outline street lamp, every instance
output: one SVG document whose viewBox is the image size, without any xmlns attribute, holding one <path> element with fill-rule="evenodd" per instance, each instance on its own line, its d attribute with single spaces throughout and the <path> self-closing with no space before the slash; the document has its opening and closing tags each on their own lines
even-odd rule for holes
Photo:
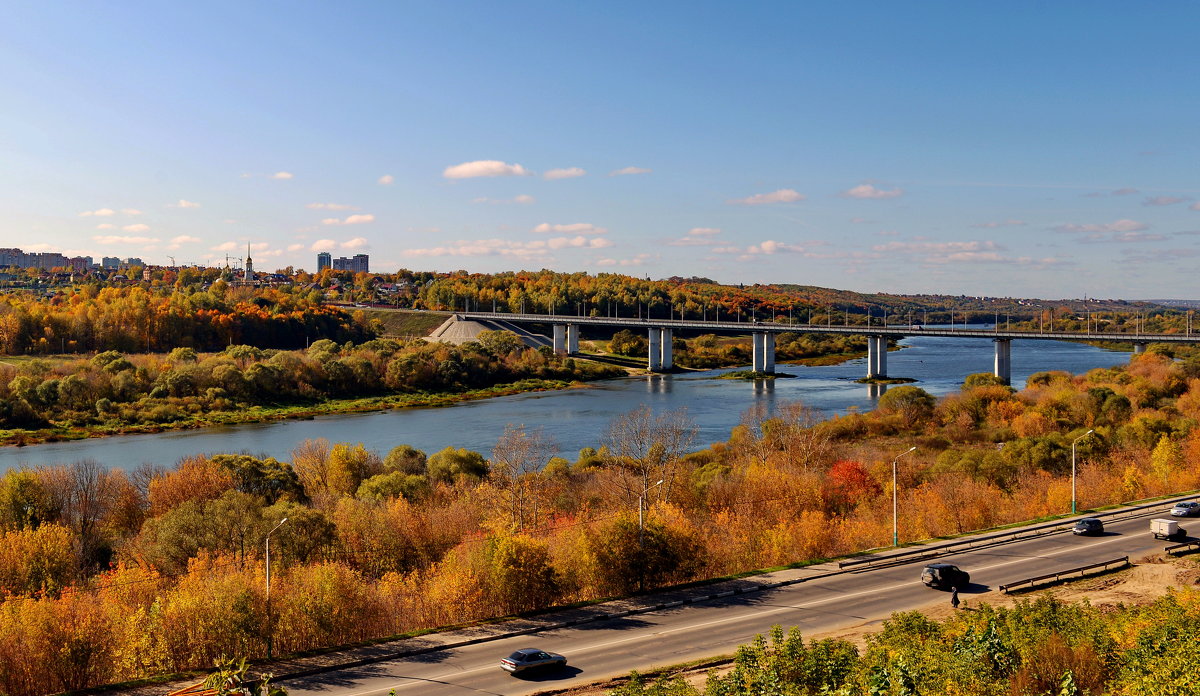
<svg viewBox="0 0 1200 696">
<path fill-rule="evenodd" d="M 1094 429 L 1089 429 L 1086 433 L 1074 439 L 1071 448 L 1071 461 L 1072 465 L 1071 472 L 1071 513 L 1075 515 L 1077 502 L 1076 497 L 1076 443 L 1094 432 Z"/>
<path fill-rule="evenodd" d="M 266 551 L 266 588 L 267 626 L 267 658 L 272 659 L 273 639 L 273 628 L 271 620 L 270 585 L 270 536 L 284 524 L 289 519 L 285 517 L 271 530 L 267 534 L 265 539 Z"/>
<path fill-rule="evenodd" d="M 898 546 L 898 514 L 897 481 L 897 463 L 900 458 L 918 449 L 915 446 L 895 457 L 892 468 L 893 474 L 893 546 Z"/>
<path fill-rule="evenodd" d="M 651 489 L 663 483 L 665 479 L 660 479 L 655 483 L 644 488 L 638 499 L 639 527 L 639 553 L 638 566 L 639 570 L 638 585 L 639 592 L 644 589 L 644 570 L 645 566 L 644 557 L 644 509 L 643 502 L 645 497 Z"/>
<path fill-rule="evenodd" d="M 639 495 L 638 502 L 639 524 L 639 538 L 644 528 L 644 506 L 643 504 L 644 498 L 650 490 L 663 483 L 664 483 L 664 479 L 660 479 L 659 481 L 644 488 L 642 494 Z"/>
</svg>

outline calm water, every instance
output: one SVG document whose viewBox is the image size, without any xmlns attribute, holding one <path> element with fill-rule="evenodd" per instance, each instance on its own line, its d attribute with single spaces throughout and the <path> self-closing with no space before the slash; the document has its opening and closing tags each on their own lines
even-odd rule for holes
<svg viewBox="0 0 1200 696">
<path fill-rule="evenodd" d="M 451 445 L 488 453 L 507 424 L 540 425 L 570 459 L 582 447 L 599 445 L 611 419 L 645 404 L 657 411 L 684 407 L 699 427 L 698 448 L 726 438 L 745 410 L 760 403 L 770 408 L 779 402 L 799 401 L 827 413 L 872 409 L 883 388 L 853 382 L 866 374 L 865 358 L 833 366 L 817 367 L 778 365 L 780 371 L 796 374 L 798 378 L 755 383 L 711 378 L 728 370 L 676 375 L 628 378 L 593 384 L 587 388 L 517 395 L 445 407 L 319 417 L 315 419 L 154 434 L 124 436 L 0 449 L 0 471 L 19 466 L 70 462 L 89 457 L 109 467 L 131 468 L 145 461 L 170 466 L 183 455 L 197 453 L 246 452 L 288 459 L 293 448 L 307 438 L 325 438 L 333 442 L 360 442 L 381 454 L 398 444 L 409 444 L 430 453 Z M 903 350 L 888 353 L 888 375 L 918 379 L 917 385 L 936 395 L 957 391 L 967 374 L 992 371 L 993 345 L 985 340 L 918 336 L 902 340 Z M 1022 386 L 1029 375 L 1046 369 L 1077 373 L 1127 362 L 1130 354 L 1106 351 L 1089 346 L 1052 341 L 1014 340 L 1012 348 L 1013 384 Z"/>
</svg>

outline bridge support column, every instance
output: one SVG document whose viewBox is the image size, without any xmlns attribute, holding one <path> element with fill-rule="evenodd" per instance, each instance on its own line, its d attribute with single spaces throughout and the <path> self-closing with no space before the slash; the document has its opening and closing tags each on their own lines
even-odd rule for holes
<svg viewBox="0 0 1200 696">
<path fill-rule="evenodd" d="M 883 336 L 868 336 L 867 378 L 883 378 L 887 376 L 887 338 Z"/>
<path fill-rule="evenodd" d="M 673 368 L 673 361 L 672 330 L 668 328 L 661 329 L 661 369 L 665 370 L 669 370 Z"/>
<path fill-rule="evenodd" d="M 651 327 L 648 332 L 648 369 L 653 372 L 661 371 L 662 367 L 662 355 L 661 346 L 662 330 L 657 327 Z"/>
<path fill-rule="evenodd" d="M 569 323 L 566 327 L 566 352 L 570 355 L 575 355 L 579 353 L 579 325 Z"/>
<path fill-rule="evenodd" d="M 1143 342 L 1135 342 L 1133 345 L 1133 349 L 1131 358 L 1135 358 L 1139 355 L 1144 354 L 1149 343 Z"/>
<path fill-rule="evenodd" d="M 553 324 L 553 350 L 555 354 L 563 355 L 567 353 L 567 349 L 566 334 L 567 326 L 562 324 Z"/>
<path fill-rule="evenodd" d="M 1011 339 L 994 339 L 995 350 L 994 365 L 994 375 L 1002 379 L 1006 385 L 1011 383 Z"/>
<path fill-rule="evenodd" d="M 766 374 L 774 374 L 775 370 L 775 333 L 763 333 L 763 367 L 762 371 Z"/>
</svg>

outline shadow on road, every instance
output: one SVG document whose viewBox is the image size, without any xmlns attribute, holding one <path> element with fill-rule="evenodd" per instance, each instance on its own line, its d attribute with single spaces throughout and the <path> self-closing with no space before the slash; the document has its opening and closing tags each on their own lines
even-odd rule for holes
<svg viewBox="0 0 1200 696">
<path fill-rule="evenodd" d="M 513 675 L 514 678 L 524 681 L 537 683 L 546 682 L 559 681 L 573 678 L 581 674 L 584 671 L 574 666 L 569 665 L 562 668 L 546 670 L 534 672 L 524 672 Z"/>
</svg>

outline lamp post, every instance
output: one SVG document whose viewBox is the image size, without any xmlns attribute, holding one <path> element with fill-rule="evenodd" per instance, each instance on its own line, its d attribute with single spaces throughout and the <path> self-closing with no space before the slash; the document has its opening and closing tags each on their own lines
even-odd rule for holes
<svg viewBox="0 0 1200 696">
<path fill-rule="evenodd" d="M 639 529 L 639 556 L 643 556 L 639 561 L 638 565 L 639 569 L 638 590 L 642 591 L 644 587 L 644 509 L 643 500 L 650 490 L 663 483 L 665 479 L 660 479 L 655 483 L 644 488 L 638 499 Z"/>
<path fill-rule="evenodd" d="M 267 618 L 267 658 L 272 659 L 273 641 L 273 630 L 270 597 L 270 536 L 284 524 L 289 519 L 285 517 L 271 530 L 267 534 L 265 540 L 266 552 L 265 556 L 266 574 L 266 596 Z"/>
<path fill-rule="evenodd" d="M 893 474 L 893 546 L 898 546 L 898 508 L 897 485 L 897 463 L 900 458 L 918 449 L 915 446 L 895 457 L 892 468 Z"/>
<path fill-rule="evenodd" d="M 1086 433 L 1074 439 L 1071 448 L 1071 513 L 1075 515 L 1077 506 L 1076 493 L 1076 443 L 1094 432 L 1094 429 L 1089 429 Z"/>
</svg>

